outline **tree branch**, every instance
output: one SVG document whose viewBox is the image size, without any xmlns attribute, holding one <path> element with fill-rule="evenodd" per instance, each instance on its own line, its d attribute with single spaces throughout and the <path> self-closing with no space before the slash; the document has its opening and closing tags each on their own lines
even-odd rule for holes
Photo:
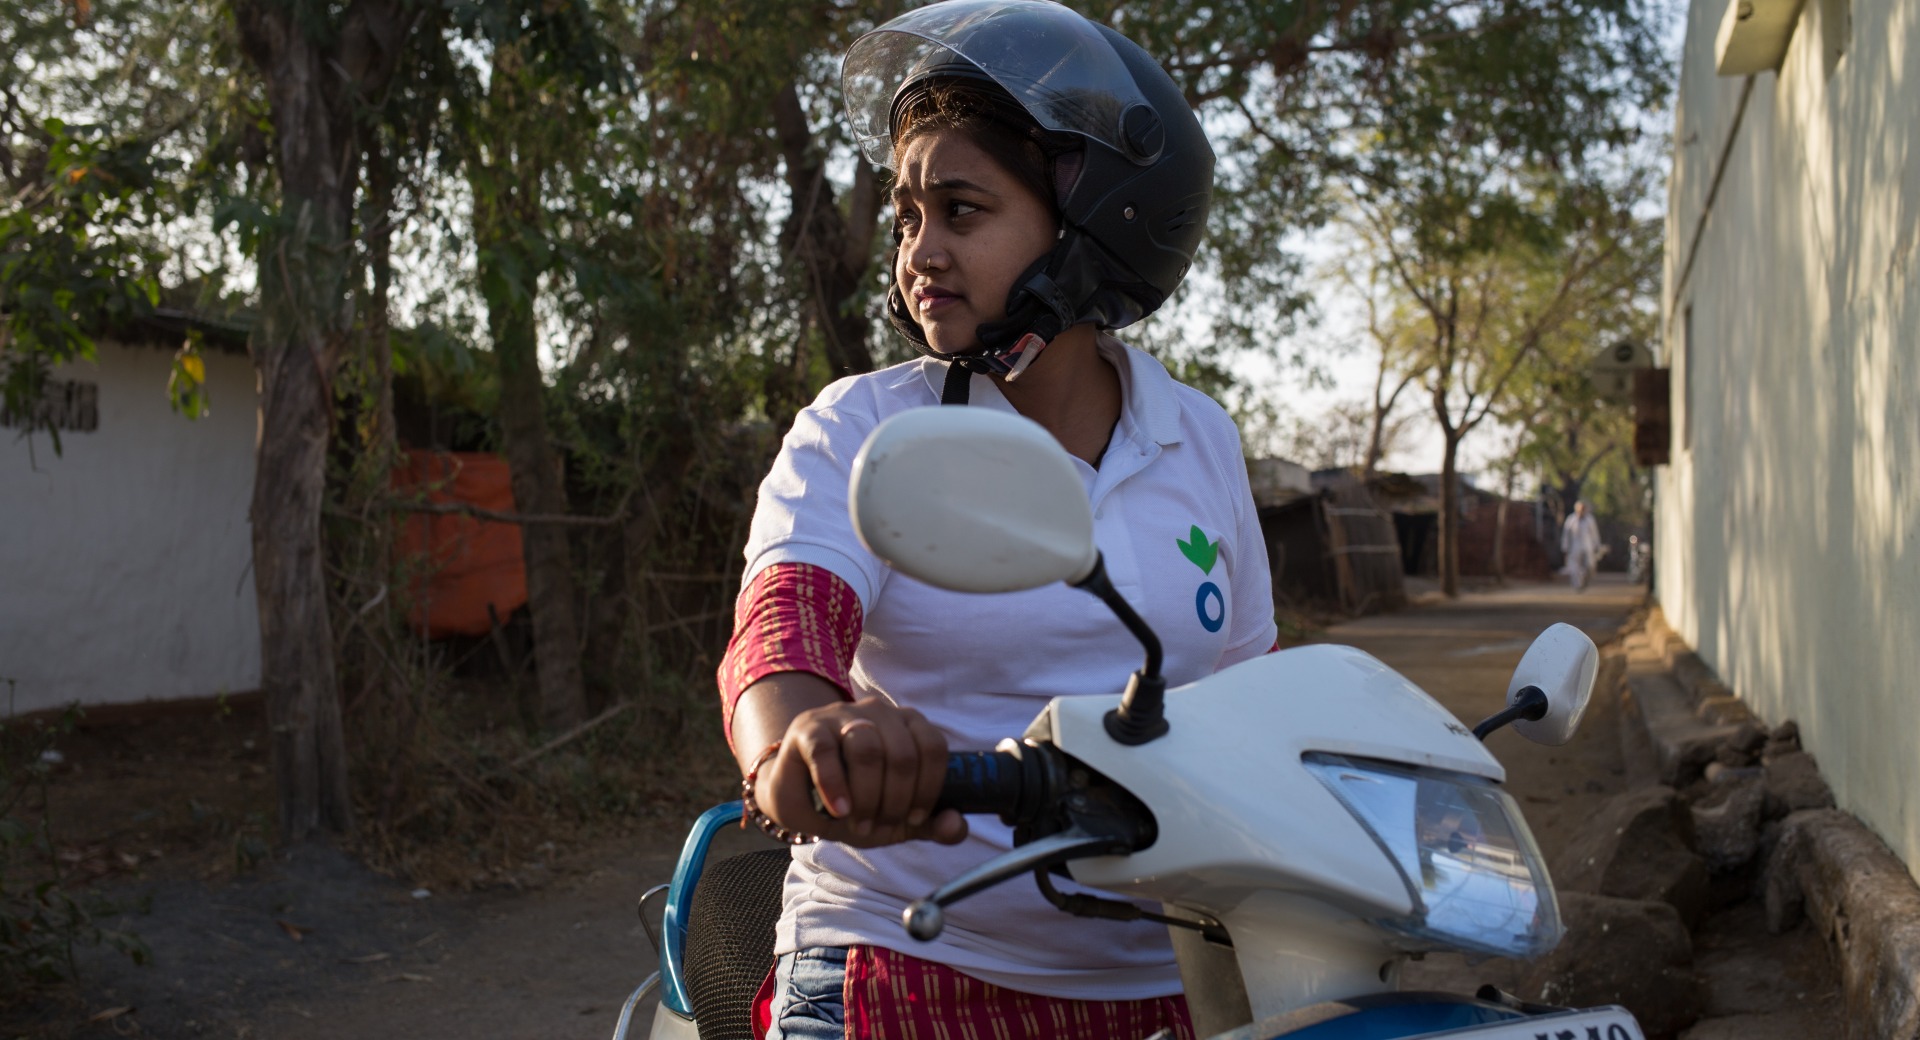
<svg viewBox="0 0 1920 1040">
<path fill-rule="evenodd" d="M 462 515 L 493 522 L 521 525 L 536 525 L 600 527 L 618 524 L 625 518 L 624 499 L 616 513 L 605 516 L 582 516 L 567 514 L 532 514 L 493 510 L 467 503 L 451 502 L 412 502 L 401 500 L 390 500 L 381 507 L 386 512 L 413 513 L 440 515 Z M 365 522 L 364 517 L 329 506 L 325 511 L 328 516 Z"/>
<path fill-rule="evenodd" d="M 1385 224 L 1385 215 L 1362 199 L 1356 199 L 1357 207 L 1375 232 L 1377 244 L 1387 255 L 1390 266 L 1403 287 L 1424 307 L 1437 323 L 1442 319 L 1435 296 L 1431 288 L 1425 291 L 1409 270 L 1407 260 L 1395 246 L 1392 240 L 1391 229 Z"/>
<path fill-rule="evenodd" d="M 871 254 L 873 231 L 882 211 L 882 196 L 875 168 L 862 156 L 857 160 L 849 202 L 848 232 L 845 238 L 842 267 L 850 271 L 864 271 L 872 259 Z"/>
</svg>

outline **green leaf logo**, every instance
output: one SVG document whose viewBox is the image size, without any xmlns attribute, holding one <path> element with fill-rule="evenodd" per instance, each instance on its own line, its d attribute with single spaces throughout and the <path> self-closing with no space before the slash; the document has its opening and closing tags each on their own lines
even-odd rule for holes
<svg viewBox="0 0 1920 1040">
<path fill-rule="evenodd" d="M 1209 574 L 1217 559 L 1218 553 L 1218 544 L 1209 542 L 1203 531 L 1197 526 L 1191 526 L 1189 540 L 1177 541 L 1182 553 L 1205 573 Z"/>
</svg>

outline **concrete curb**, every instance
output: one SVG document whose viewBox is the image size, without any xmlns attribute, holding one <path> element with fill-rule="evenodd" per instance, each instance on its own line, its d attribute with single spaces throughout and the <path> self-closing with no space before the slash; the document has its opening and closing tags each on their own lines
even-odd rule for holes
<svg viewBox="0 0 1920 1040">
<path fill-rule="evenodd" d="M 1787 815 L 1761 875 L 1769 928 L 1777 933 L 1795 925 L 1802 911 L 1826 940 L 1838 971 L 1847 1015 L 1843 1035 L 1851 1040 L 1920 1040 L 1920 886 L 1883 841 L 1856 818 L 1838 809 L 1804 809 Z M 1643 732 L 1662 782 L 1678 788 L 1699 779 L 1725 745 L 1757 748 L 1767 732 L 1741 701 L 1666 624 L 1657 606 L 1635 625 L 1631 621 L 1621 644 L 1629 656 L 1622 722 Z"/>
<path fill-rule="evenodd" d="M 1784 821 L 1781 838 L 1767 866 L 1764 885 L 1770 929 L 1792 926 L 1796 902 L 1823 933 L 1840 969 L 1850 1037 L 1909 1039 L 1920 1036 L 1920 915 L 1920 890 L 1885 844 L 1848 813 L 1834 809 L 1796 811 Z"/>
<path fill-rule="evenodd" d="M 1654 753 L 1660 783 L 1678 789 L 1702 777 L 1707 765 L 1714 761 L 1720 745 L 1739 736 L 1740 726 L 1710 722 L 1697 715 L 1695 700 L 1676 678 L 1667 673 L 1629 675 L 1622 705 L 1627 718 L 1645 728 Z"/>
</svg>

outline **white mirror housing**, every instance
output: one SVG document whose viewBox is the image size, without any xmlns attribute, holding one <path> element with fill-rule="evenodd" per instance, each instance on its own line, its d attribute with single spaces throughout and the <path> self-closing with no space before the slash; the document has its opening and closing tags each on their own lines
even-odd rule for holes
<svg viewBox="0 0 1920 1040">
<path fill-rule="evenodd" d="M 1517 721 L 1513 727 L 1523 736 L 1537 743 L 1563 746 L 1574 735 L 1589 702 L 1600 656 L 1594 643 L 1584 632 L 1567 623 L 1555 623 L 1535 639 L 1516 668 L 1507 692 L 1507 704 L 1514 705 L 1521 690 L 1535 686 L 1547 696 L 1547 713 L 1539 719 Z"/>
<path fill-rule="evenodd" d="M 1037 588 L 1057 581 L 1080 582 L 1093 572 L 1099 558 L 1093 537 L 1093 521 L 1085 487 L 1066 450 L 1042 426 L 1018 415 L 976 407 L 926 407 L 903 412 L 881 423 L 867 439 L 852 465 L 848 508 L 862 543 L 888 565 L 916 579 L 954 591 L 989 593 Z"/>
</svg>

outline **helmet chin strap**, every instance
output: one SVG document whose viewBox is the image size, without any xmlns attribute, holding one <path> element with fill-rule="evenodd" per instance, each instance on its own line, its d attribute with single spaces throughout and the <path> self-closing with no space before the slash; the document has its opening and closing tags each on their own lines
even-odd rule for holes
<svg viewBox="0 0 1920 1040">
<path fill-rule="evenodd" d="M 976 351 L 955 355 L 934 350 L 925 338 L 924 330 L 913 320 L 897 284 L 890 289 L 887 300 L 888 320 L 923 354 L 949 364 L 942 394 L 942 404 L 967 404 L 970 391 L 970 376 L 974 373 L 1004 376 L 1009 382 L 1018 380 L 1052 341 L 1075 322 L 1070 299 L 1046 271 L 1058 254 L 1058 249 L 1035 261 L 1015 284 L 1006 318 L 978 326 L 975 337 L 981 345 Z"/>
<path fill-rule="evenodd" d="M 1013 361 L 1003 374 L 1008 383 L 1016 381 L 1051 342 L 1032 332 L 1026 334 L 1010 353 L 993 358 L 971 355 L 950 355 L 928 350 L 929 356 L 946 359 L 948 364 L 947 372 L 943 386 L 941 404 L 969 404 L 971 378 L 976 371 L 992 374 L 1006 361 Z M 984 362 L 991 362 L 994 367 L 988 368 Z"/>
</svg>

